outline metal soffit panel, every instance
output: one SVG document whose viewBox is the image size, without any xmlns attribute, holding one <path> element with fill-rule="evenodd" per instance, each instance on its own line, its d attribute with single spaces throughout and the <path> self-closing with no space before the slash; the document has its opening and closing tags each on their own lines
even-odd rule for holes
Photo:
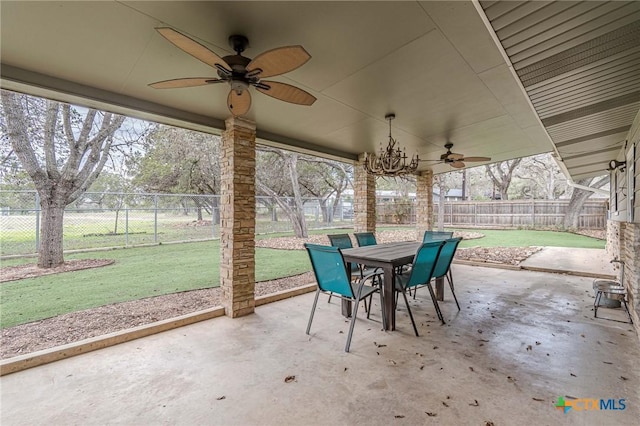
<svg viewBox="0 0 640 426">
<path fill-rule="evenodd" d="M 640 106 L 640 1 L 604 1 L 496 2 L 480 1 L 481 5 L 497 36 L 510 59 L 534 107 L 572 177 L 596 176 L 605 172 L 609 160 L 616 158 Z"/>
</svg>

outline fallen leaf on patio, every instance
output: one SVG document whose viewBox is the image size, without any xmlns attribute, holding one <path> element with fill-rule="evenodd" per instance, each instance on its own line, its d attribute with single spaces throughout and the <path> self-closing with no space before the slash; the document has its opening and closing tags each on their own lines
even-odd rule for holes
<svg viewBox="0 0 640 426">
<path fill-rule="evenodd" d="M 379 357 L 380 353 L 378 352 L 376 352 Z"/>
<path fill-rule="evenodd" d="M 609 365 L 612 365 L 614 363 L 610 362 L 604 361 L 602 362 Z"/>
<path fill-rule="evenodd" d="M 395 360 L 390 359 L 387 361 L 391 363 L 394 365 L 398 364 L 394 361 Z"/>
<path fill-rule="evenodd" d="M 442 404 L 446 407 L 449 407 L 449 405 L 445 402 L 443 400 Z"/>
<path fill-rule="evenodd" d="M 620 376 L 620 380 L 621 378 L 624 382 L 625 381 L 629 379 L 623 376 Z"/>
<path fill-rule="evenodd" d="M 533 397 L 532 399 L 535 401 L 542 402 L 546 400 L 539 398 L 538 398 Z"/>
<path fill-rule="evenodd" d="M 484 343 L 489 342 L 490 342 L 490 340 L 484 339 L 479 339 L 480 342 L 486 342 Z"/>
<path fill-rule="evenodd" d="M 226 396 L 222 396 L 215 399 L 219 400 L 223 400 L 226 399 Z"/>
<path fill-rule="evenodd" d="M 425 412 L 429 417 L 433 417 L 437 416 L 437 413 L 429 412 Z"/>
<path fill-rule="evenodd" d="M 289 383 L 295 381 L 296 376 L 294 375 L 290 376 L 287 376 L 284 380 L 285 383 Z"/>
<path fill-rule="evenodd" d="M 388 345 L 384 344 L 378 344 L 378 343 L 374 341 L 375 342 L 373 342 L 375 346 L 379 348 L 381 347 L 385 347 Z"/>
<path fill-rule="evenodd" d="M 495 426 L 493 422 L 491 421 L 486 421 L 485 424 L 485 426 Z"/>
<path fill-rule="evenodd" d="M 394 418 L 401 419 L 405 417 L 404 415 L 395 415 Z"/>
<path fill-rule="evenodd" d="M 617 344 L 611 341 L 608 341 L 606 342 L 614 345 L 618 345 Z"/>
<path fill-rule="evenodd" d="M 474 403 L 470 403 L 469 406 L 477 406 L 475 407 L 479 406 L 479 404 L 477 400 L 474 400 Z"/>
<path fill-rule="evenodd" d="M 345 373 L 348 369 L 346 366 L 344 369 L 344 371 Z"/>
<path fill-rule="evenodd" d="M 421 353 L 417 353 L 415 354 L 421 357 L 422 357 L 425 355 Z"/>
<path fill-rule="evenodd" d="M 423 370 L 425 366 L 423 365 L 421 365 L 419 369 L 422 370 Z"/>
<path fill-rule="evenodd" d="M 535 342 L 536 345 L 540 345 L 542 343 L 538 341 Z"/>
<path fill-rule="evenodd" d="M 583 334 L 579 335 L 584 338 L 585 338 L 585 335 Z"/>
<path fill-rule="evenodd" d="M 573 377 L 577 377 L 575 374 L 571 373 L 569 374 Z"/>
<path fill-rule="evenodd" d="M 341 330 L 340 329 L 339 334 L 343 334 L 345 333 Z"/>
<path fill-rule="evenodd" d="M 516 380 L 515 378 L 511 376 L 507 376 L 507 379 L 512 382 L 515 382 Z"/>
<path fill-rule="evenodd" d="M 480 329 L 478 329 L 477 332 L 481 334 L 484 332 Z"/>
<path fill-rule="evenodd" d="M 473 367 L 469 367 L 469 369 L 471 372 L 475 372 L 474 371 Z"/>
<path fill-rule="evenodd" d="M 527 351 L 531 351 L 532 349 L 532 345 L 527 345 L 526 349 Z"/>
<path fill-rule="evenodd" d="M 479 346 L 484 346 L 484 343 L 480 343 Z"/>
<path fill-rule="evenodd" d="M 496 368 L 490 367 L 490 371 L 492 372 L 496 372 L 498 370 Z"/>
<path fill-rule="evenodd" d="M 433 348 L 434 350 L 438 349 L 438 346 L 434 346 Z"/>
</svg>

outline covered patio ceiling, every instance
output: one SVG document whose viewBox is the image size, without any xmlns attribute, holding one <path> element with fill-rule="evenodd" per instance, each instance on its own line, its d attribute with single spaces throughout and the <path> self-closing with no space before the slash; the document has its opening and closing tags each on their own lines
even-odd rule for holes
<svg viewBox="0 0 640 426">
<path fill-rule="evenodd" d="M 487 156 L 497 161 L 553 151 L 566 173 L 576 178 L 603 174 L 609 160 L 616 158 L 629 126 L 640 106 L 639 2 L 535 2 L 535 6 L 522 2 L 218 2 L 31 2 L 5 1 L 1 2 L 1 85 L 6 88 L 211 132 L 224 127 L 223 120 L 230 115 L 226 107 L 227 85 L 156 91 L 148 83 L 182 77 L 216 77 L 215 71 L 167 42 L 154 28 L 167 25 L 193 38 L 222 56 L 232 53 L 227 41 L 231 34 L 244 34 L 251 42 L 244 54 L 248 58 L 278 46 L 301 44 L 313 58 L 297 70 L 274 79 L 304 88 L 319 99 L 311 108 L 285 103 L 252 91 L 253 105 L 246 117 L 257 122 L 258 138 L 265 142 L 353 161 L 361 153 L 375 151 L 387 138 L 386 113 L 394 112 L 393 133 L 408 154 L 417 153 L 424 159 L 438 159 L 448 139 L 455 144 L 453 151 L 470 156 Z M 448 165 L 423 162 L 420 167 L 439 173 L 452 170 Z"/>
</svg>

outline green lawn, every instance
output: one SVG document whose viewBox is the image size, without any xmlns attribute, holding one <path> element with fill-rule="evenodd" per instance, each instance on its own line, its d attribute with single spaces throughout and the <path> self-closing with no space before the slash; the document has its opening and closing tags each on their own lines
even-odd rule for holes
<svg viewBox="0 0 640 426">
<path fill-rule="evenodd" d="M 219 241 L 204 242 L 177 244 L 166 244 L 157 246 L 71 254 L 65 256 L 66 260 L 89 258 L 115 259 L 115 264 L 106 267 L 4 283 L 0 285 L 0 326 L 4 328 L 79 310 L 115 303 L 183 291 L 219 286 L 219 270 L 220 246 Z M 467 230 L 486 234 L 483 238 L 461 242 L 461 247 L 484 246 L 548 246 L 604 248 L 604 241 L 569 233 L 546 231 L 520 230 Z M 256 280 L 260 281 L 289 276 L 311 270 L 306 251 L 287 251 L 258 248 L 256 252 Z M 35 262 L 35 258 L 4 259 L 1 266 L 9 266 Z M 340 233 L 351 233 L 352 229 L 309 231 L 313 234 Z M 273 235 L 260 235 L 259 239 L 277 236 L 290 236 L 291 232 Z M 383 227 L 379 229 L 410 229 L 410 227 Z"/>
<path fill-rule="evenodd" d="M 79 310 L 120 302 L 171 293 L 219 286 L 219 241 L 190 243 L 67 255 L 64 260 L 91 258 L 115 259 L 116 263 L 105 267 L 10 282 L 1 284 L 0 312 L 0 323 L 3 328 Z M 256 280 L 260 281 L 298 274 L 311 270 L 306 251 L 287 251 L 258 248 L 256 252 Z M 2 266 L 7 266 L 35 262 L 32 257 L 2 261 Z"/>
<path fill-rule="evenodd" d="M 605 241 L 572 233 L 549 231 L 525 230 L 496 230 L 474 229 L 458 229 L 459 231 L 478 232 L 486 236 L 482 238 L 464 241 L 460 243 L 460 247 L 516 247 L 539 246 L 569 247 L 584 248 L 605 248 Z"/>
</svg>

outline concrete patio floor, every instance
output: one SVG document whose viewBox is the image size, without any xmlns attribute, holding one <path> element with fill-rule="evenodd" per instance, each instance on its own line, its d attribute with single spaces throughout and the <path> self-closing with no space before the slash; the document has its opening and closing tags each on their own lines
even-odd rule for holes
<svg viewBox="0 0 640 426">
<path fill-rule="evenodd" d="M 490 421 L 496 424 L 586 424 L 637 425 L 640 414 L 640 345 L 630 324 L 593 318 L 591 278 L 544 273 L 453 265 L 453 272 L 462 309 L 458 312 L 447 288 L 442 306 L 447 325 L 439 324 L 425 288 L 412 303 L 421 336 L 414 337 L 406 310 L 401 302 L 395 332 L 381 332 L 379 306 L 375 302 L 371 322 L 359 313 L 350 354 L 343 352 L 348 325 L 340 315 L 339 301 L 320 298 L 310 337 L 304 334 L 313 298 L 313 293 L 259 307 L 254 314 L 240 319 L 218 318 L 6 376 L 1 378 L 1 425 L 136 424 L 222 424 L 226 425 L 339 424 L 394 424 L 483 425 Z M 598 399 L 626 399 L 626 410 L 570 411 L 565 414 L 554 406 L 559 396 Z M 601 308 L 601 314 L 624 320 L 622 312 Z M 284 382 L 287 376 L 296 376 L 292 382 Z"/>
</svg>

